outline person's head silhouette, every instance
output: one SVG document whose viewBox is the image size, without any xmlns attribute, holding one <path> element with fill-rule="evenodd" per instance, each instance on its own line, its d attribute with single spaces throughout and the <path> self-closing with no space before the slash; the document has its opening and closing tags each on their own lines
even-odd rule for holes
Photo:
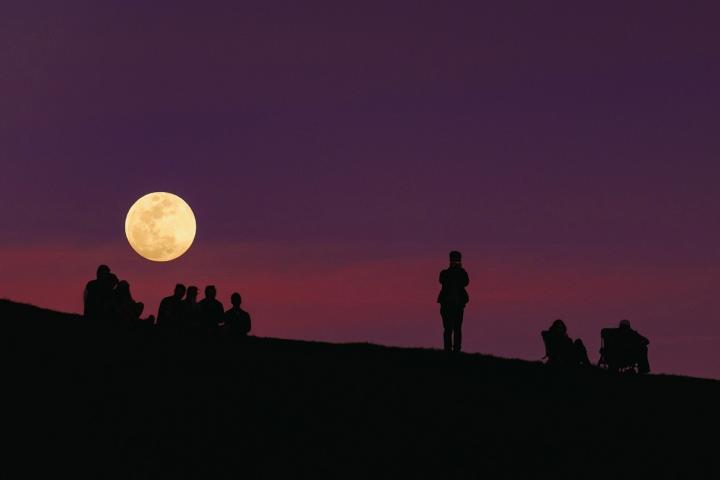
<svg viewBox="0 0 720 480">
<path fill-rule="evenodd" d="M 186 288 L 183 284 L 179 283 L 175 286 L 174 292 L 174 296 L 179 299 L 182 299 L 186 292 Z"/>
<path fill-rule="evenodd" d="M 563 320 L 559 319 L 558 319 L 553 322 L 551 326 L 551 330 L 554 330 L 562 333 L 566 333 L 567 332 L 567 328 Z"/>
<path fill-rule="evenodd" d="M 186 299 L 193 301 L 197 300 L 198 290 L 197 286 L 190 286 L 187 288 Z"/>
<path fill-rule="evenodd" d="M 207 285 L 205 289 L 205 297 L 211 299 L 215 299 L 217 293 L 216 289 L 214 285 Z"/>
<path fill-rule="evenodd" d="M 460 265 L 462 256 L 460 252 L 454 250 L 449 253 L 449 260 L 451 265 Z"/>
<path fill-rule="evenodd" d="M 631 327 L 630 321 L 626 319 L 622 319 L 619 324 L 619 328 L 622 329 L 629 330 Z"/>
<path fill-rule="evenodd" d="M 231 296 L 231 302 L 234 307 L 239 308 L 242 302 L 242 300 L 240 294 L 236 292 L 234 292 Z"/>
<path fill-rule="evenodd" d="M 98 279 L 105 278 L 110 275 L 111 271 L 109 267 L 107 265 L 101 264 L 103 265 L 99 265 L 96 272 L 96 276 Z"/>
</svg>

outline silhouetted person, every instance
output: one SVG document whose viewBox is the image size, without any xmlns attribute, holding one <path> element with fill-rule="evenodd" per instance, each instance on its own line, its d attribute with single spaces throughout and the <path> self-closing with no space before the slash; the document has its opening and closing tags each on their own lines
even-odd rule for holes
<svg viewBox="0 0 720 480">
<path fill-rule="evenodd" d="M 114 311 L 114 288 L 118 278 L 112 273 L 107 265 L 101 265 L 97 267 L 96 275 L 96 279 L 89 281 L 86 285 L 84 292 L 84 317 L 91 319 L 105 319 L 109 320 Z"/>
<path fill-rule="evenodd" d="M 573 341 L 567 332 L 567 328 L 563 320 L 558 319 L 554 321 L 549 329 L 541 332 L 545 346 L 547 361 L 548 364 L 557 365 L 589 365 L 590 363 L 587 355 L 587 351 L 583 343 L 579 338 Z"/>
<path fill-rule="evenodd" d="M 631 328 L 630 322 L 624 319 L 619 324 L 618 328 L 606 328 L 601 330 L 602 346 L 600 351 L 601 355 L 600 364 L 604 364 L 611 370 L 616 371 L 637 368 L 638 373 L 648 373 L 650 369 L 648 358 L 648 350 L 649 340 Z"/>
<path fill-rule="evenodd" d="M 572 340 L 567 333 L 567 329 L 565 324 L 561 319 L 556 319 L 548 330 L 541 332 L 544 342 L 546 351 L 546 355 L 549 364 L 566 364 L 571 363 L 573 348 L 573 344 Z"/>
<path fill-rule="evenodd" d="M 202 321 L 199 304 L 197 303 L 198 289 L 196 286 L 189 286 L 187 289 L 186 296 L 182 302 L 183 310 L 183 323 L 187 331 L 192 335 L 198 334 L 202 329 Z"/>
<path fill-rule="evenodd" d="M 649 340 L 631 328 L 631 323 L 625 319 L 620 321 L 619 326 L 619 331 L 624 341 L 632 351 L 632 358 L 637 362 L 638 372 L 641 373 L 648 373 L 650 369 L 648 357 L 648 350 Z"/>
<path fill-rule="evenodd" d="M 232 336 L 243 337 L 247 336 L 251 329 L 251 318 L 248 312 L 241 308 L 242 299 L 239 293 L 235 292 L 231 296 L 232 307 L 224 313 L 224 327 Z"/>
<path fill-rule="evenodd" d="M 222 303 L 216 299 L 217 292 L 213 284 L 205 287 L 205 297 L 198 304 L 203 323 L 207 332 L 212 335 L 216 334 L 219 325 L 223 322 L 224 310 Z"/>
<path fill-rule="evenodd" d="M 591 364 L 588 356 L 586 347 L 580 338 L 577 338 L 574 342 L 576 360 L 578 365 L 586 366 L 590 366 Z"/>
<path fill-rule="evenodd" d="M 449 255 L 450 264 L 448 268 L 440 272 L 439 279 L 442 287 L 437 299 L 440 309 L 444 331 L 443 335 L 444 345 L 444 350 L 457 352 L 461 351 L 462 333 L 462 326 L 464 309 L 469 300 L 466 288 L 469 283 L 469 278 L 461 263 L 461 253 L 457 251 L 451 251 Z"/>
<path fill-rule="evenodd" d="M 186 292 L 186 287 L 180 283 L 175 286 L 173 295 L 163 298 L 159 306 L 157 319 L 157 323 L 160 327 L 168 330 L 177 331 L 182 328 L 182 324 L 184 319 L 184 311 L 182 299 Z"/>
<path fill-rule="evenodd" d="M 141 302 L 137 302 L 133 300 L 130 290 L 129 282 L 123 280 L 118 283 L 114 290 L 115 300 L 115 315 L 117 320 L 122 323 L 134 322 L 139 320 L 144 308 L 144 304 Z"/>
</svg>

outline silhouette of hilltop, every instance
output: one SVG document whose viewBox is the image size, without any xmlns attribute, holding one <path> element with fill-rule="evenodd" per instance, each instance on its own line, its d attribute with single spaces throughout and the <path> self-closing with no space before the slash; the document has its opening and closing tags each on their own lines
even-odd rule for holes
<svg viewBox="0 0 720 480">
<path fill-rule="evenodd" d="M 16 461 L 27 477 L 41 470 L 105 478 L 481 478 L 715 478 L 720 382 L 686 377 L 657 375 L 614 375 L 598 369 L 557 369 L 538 363 L 473 354 L 448 354 L 438 350 L 391 348 L 368 344 L 336 344 L 251 337 L 248 342 L 172 342 L 145 331 L 126 335 L 86 323 L 83 318 L 0 299 L 5 361 L 3 421 L 7 458 Z"/>
</svg>

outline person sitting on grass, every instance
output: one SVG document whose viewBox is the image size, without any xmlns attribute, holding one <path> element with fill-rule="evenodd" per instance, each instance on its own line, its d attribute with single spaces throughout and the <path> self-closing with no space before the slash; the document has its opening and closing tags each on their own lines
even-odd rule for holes
<svg viewBox="0 0 720 480">
<path fill-rule="evenodd" d="M 251 318 L 248 312 L 241 308 L 242 299 L 239 293 L 235 292 L 231 296 L 232 307 L 224 313 L 224 327 L 232 336 L 241 337 L 246 337 L 249 333 L 251 329 Z"/>
</svg>

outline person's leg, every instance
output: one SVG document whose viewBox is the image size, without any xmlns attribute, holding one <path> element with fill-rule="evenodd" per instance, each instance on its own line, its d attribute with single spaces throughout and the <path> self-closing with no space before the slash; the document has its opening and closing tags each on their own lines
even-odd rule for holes
<svg viewBox="0 0 720 480">
<path fill-rule="evenodd" d="M 462 327 L 464 310 L 462 307 L 458 307 L 455 313 L 454 324 L 454 341 L 453 350 L 460 353 L 462 344 Z"/>
<path fill-rule="evenodd" d="M 441 307 L 441 313 L 443 328 L 443 342 L 445 351 L 451 351 L 452 345 L 452 329 L 451 314 L 446 307 Z"/>
</svg>

